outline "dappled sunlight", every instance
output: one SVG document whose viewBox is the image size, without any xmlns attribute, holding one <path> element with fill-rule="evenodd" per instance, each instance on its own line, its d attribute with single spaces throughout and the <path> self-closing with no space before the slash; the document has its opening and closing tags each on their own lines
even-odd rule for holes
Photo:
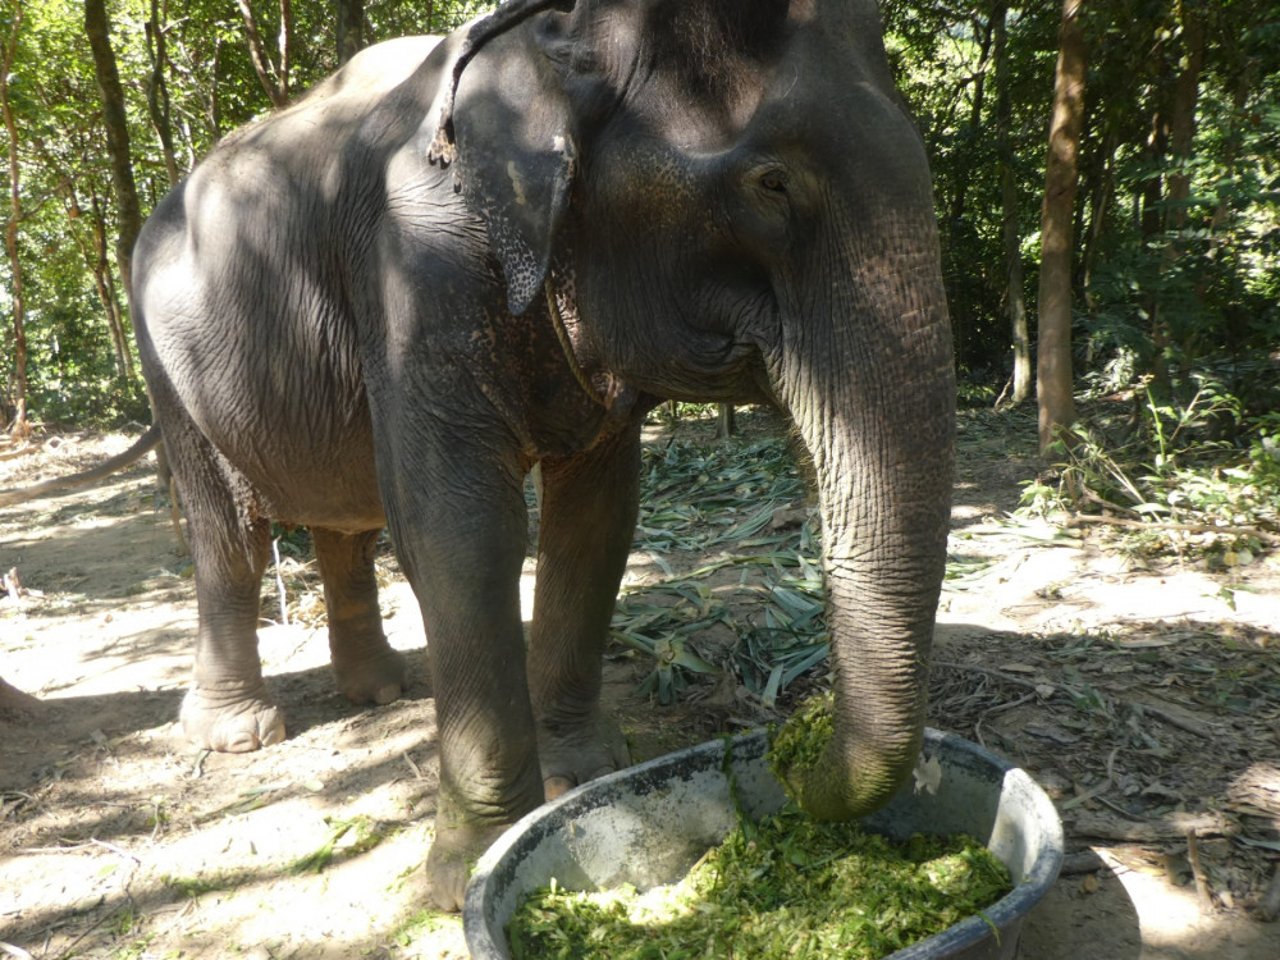
<svg viewBox="0 0 1280 960">
<path fill-rule="evenodd" d="M 0 919 L 0 940 L 31 948 L 45 941 L 66 947 L 66 919 L 87 908 L 109 923 L 100 933 L 124 948 L 143 935 L 138 918 L 149 915 L 151 936 L 158 929 L 189 956 L 225 956 L 228 943 L 246 949 L 260 944 L 287 943 L 307 956 L 347 956 L 346 949 L 368 937 L 371 921 L 383 932 L 437 925 L 416 906 L 422 899 L 421 865 L 429 848 L 436 781 L 430 702 L 406 700 L 375 711 L 378 727 L 366 726 L 367 714 L 303 731 L 270 750 L 242 757 L 195 751 L 166 727 L 110 738 L 101 735 L 56 750 L 55 778 L 5 796 L 5 809 L 21 816 L 26 843 L 0 857 L 0 887 L 18 892 L 12 911 Z M 358 891 L 349 897 L 329 897 L 330 889 Z"/>
<path fill-rule="evenodd" d="M 1219 914 L 1205 911 L 1203 902 L 1195 884 L 1177 885 L 1168 871 L 1099 849 L 1097 852 L 1132 905 L 1143 945 L 1141 956 L 1147 960 L 1181 960 L 1186 957 L 1238 956 L 1237 951 L 1252 947 L 1266 949 L 1267 943 L 1280 948 L 1280 940 L 1271 928 L 1262 924 L 1242 926 Z"/>
<path fill-rule="evenodd" d="M 47 700 L 41 725 L 6 724 L 0 762 L 0 888 L 20 891 L 12 913 L 0 914 L 0 940 L 54 957 L 81 936 L 78 949 L 222 959 L 232 945 L 256 957 L 465 956 L 459 922 L 420 908 L 439 779 L 421 616 L 408 584 L 389 573 L 380 597 L 388 638 L 409 657 L 410 685 L 401 701 L 372 709 L 349 704 L 334 690 L 323 620 L 260 625 L 267 686 L 286 714 L 289 740 L 253 755 L 209 754 L 185 743 L 175 721 L 190 669 L 195 605 L 162 512 L 139 514 L 45 539 L 32 520 L 0 517 L 0 535 L 30 539 L 30 561 L 55 544 L 69 552 L 44 570 L 79 570 L 93 589 L 67 581 L 9 608 L 0 599 L 0 641 L 5 679 Z M 1016 483 L 985 468 L 955 502 L 967 519 L 953 533 L 936 644 L 930 723 L 984 743 L 1025 766 L 1054 796 L 1068 824 L 1069 853 L 1099 852 L 1063 877 L 1025 928 L 1024 956 L 1071 960 L 1070 944 L 1097 944 L 1105 960 L 1179 960 L 1221 953 L 1251 960 L 1280 954 L 1279 932 L 1247 919 L 1246 909 L 1269 878 L 1270 846 L 1280 834 L 1280 780 L 1262 731 L 1277 707 L 1273 653 L 1280 639 L 1270 618 L 1278 567 L 1267 557 L 1233 573 L 1139 562 L 1039 520 L 1011 519 L 998 506 L 1016 501 Z M 816 556 L 813 525 L 780 438 L 710 443 L 711 426 L 659 431 L 646 458 L 648 500 L 613 629 L 653 641 L 672 634 L 715 672 L 673 662 L 672 704 L 637 690 L 662 665 L 638 647 L 615 642 L 606 665 L 606 705 L 622 715 L 635 756 L 650 756 L 784 712 L 793 698 L 822 682 L 821 582 L 798 558 Z M 1215 907 L 1202 907 L 1185 851 L 1192 827 Z M 531 617 L 535 563 L 528 559 L 521 580 L 523 616 Z M 87 492 L 61 502 L 66 517 L 98 509 Z M 115 579 L 99 587 L 99 564 Z"/>
</svg>

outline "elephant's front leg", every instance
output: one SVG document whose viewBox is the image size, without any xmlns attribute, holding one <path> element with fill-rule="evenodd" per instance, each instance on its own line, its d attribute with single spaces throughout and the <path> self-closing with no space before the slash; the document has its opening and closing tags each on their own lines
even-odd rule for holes
<svg viewBox="0 0 1280 960">
<path fill-rule="evenodd" d="M 534 615 L 528 662 L 530 689 L 538 725 L 539 751 L 548 800 L 573 786 L 630 763 L 625 742 L 613 718 L 600 715 L 602 653 L 631 544 L 637 513 L 639 473 L 639 423 L 584 454 L 567 461 L 542 461 L 543 488 Z"/>
<path fill-rule="evenodd" d="M 435 696 L 440 764 L 435 837 L 427 862 L 429 897 L 442 910 L 460 909 L 471 864 L 502 831 L 544 800 L 526 673 L 518 584 L 528 535 L 520 466 L 490 451 L 472 449 L 455 438 L 453 449 L 435 451 L 402 469 L 384 488 L 393 541 L 423 612 Z"/>
</svg>

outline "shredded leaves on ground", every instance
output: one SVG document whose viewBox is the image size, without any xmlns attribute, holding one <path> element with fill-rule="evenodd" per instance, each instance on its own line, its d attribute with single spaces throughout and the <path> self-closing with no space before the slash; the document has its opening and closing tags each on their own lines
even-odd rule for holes
<svg viewBox="0 0 1280 960">
<path fill-rule="evenodd" d="M 880 958 L 980 913 L 1011 889 L 1008 871 L 988 850 L 972 838 L 915 836 L 900 844 L 861 829 L 856 823 L 823 823 L 810 820 L 789 804 L 781 813 L 754 823 L 744 820 L 721 845 L 708 852 L 681 882 L 640 893 L 632 885 L 599 892 L 572 892 L 553 883 L 533 893 L 515 913 L 507 929 L 514 960 L 677 960 L 748 957 L 758 960 L 815 960 L 835 957 L 865 960 Z"/>
</svg>

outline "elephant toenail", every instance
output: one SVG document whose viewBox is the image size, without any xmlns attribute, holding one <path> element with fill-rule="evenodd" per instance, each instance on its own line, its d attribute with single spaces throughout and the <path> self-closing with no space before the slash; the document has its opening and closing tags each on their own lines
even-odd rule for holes
<svg viewBox="0 0 1280 960">
<path fill-rule="evenodd" d="M 571 778 L 557 775 L 549 777 L 544 780 L 544 794 L 547 801 L 555 799 L 574 787 L 576 784 Z"/>
</svg>

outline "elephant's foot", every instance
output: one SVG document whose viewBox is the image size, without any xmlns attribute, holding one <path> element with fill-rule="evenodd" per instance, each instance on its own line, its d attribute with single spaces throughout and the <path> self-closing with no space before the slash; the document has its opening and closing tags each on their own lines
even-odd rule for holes
<svg viewBox="0 0 1280 960">
<path fill-rule="evenodd" d="M 460 827 L 441 827 L 438 817 L 435 837 L 429 852 L 426 865 L 428 899 L 435 908 L 447 912 L 456 912 L 462 909 L 466 887 L 471 871 L 479 857 L 505 830 L 509 824 Z"/>
<path fill-rule="evenodd" d="M 359 657 L 334 659 L 333 668 L 338 689 L 350 702 L 358 704 L 370 703 L 385 704 L 393 702 L 399 698 L 407 686 L 407 671 L 403 656 L 388 645 L 381 650 Z"/>
<path fill-rule="evenodd" d="M 552 731 L 544 725 L 540 728 L 539 750 L 546 800 L 554 799 L 573 787 L 630 765 L 630 754 L 623 734 L 615 722 L 610 719 L 599 718 L 591 722 L 574 728 L 559 727 Z"/>
<path fill-rule="evenodd" d="M 185 737 L 199 746 L 219 752 L 241 753 L 251 751 L 280 742 L 286 738 L 283 713 L 267 700 L 261 688 L 256 694 L 222 695 L 193 685 L 184 699 L 180 716 Z"/>
</svg>

